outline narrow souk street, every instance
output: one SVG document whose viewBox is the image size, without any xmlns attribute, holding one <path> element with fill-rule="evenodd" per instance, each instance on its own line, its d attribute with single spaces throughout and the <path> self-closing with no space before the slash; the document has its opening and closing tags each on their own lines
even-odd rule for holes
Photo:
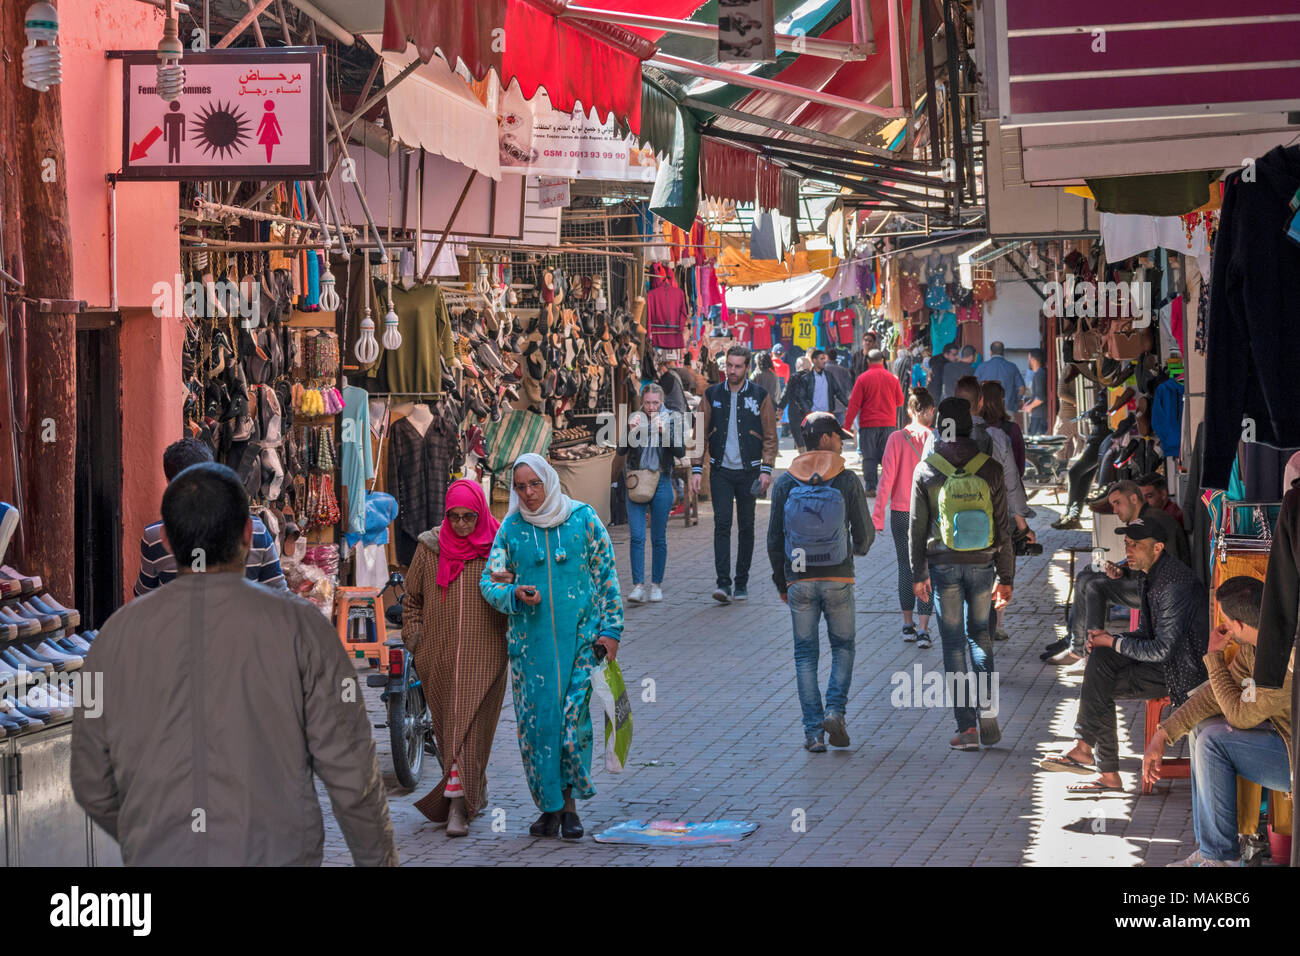
<svg viewBox="0 0 1300 956">
<path fill-rule="evenodd" d="M 1134 723 L 1141 727 L 1140 702 L 1121 703 L 1121 768 L 1128 792 L 1105 799 L 1067 798 L 1065 788 L 1074 775 L 1039 771 L 1036 758 L 1063 749 L 1071 737 L 1081 678 L 1037 659 L 1054 628 L 1061 633 L 1069 554 L 1054 549 L 1087 542 L 1086 534 L 1049 529 L 1060 510 L 1049 493 L 1039 493 L 1032 524 L 1045 548 L 1043 556 L 1018 558 L 1015 596 L 1004 625 L 1012 640 L 996 645 L 1003 740 L 993 749 L 971 754 L 949 750 L 953 714 L 946 708 L 892 706 L 893 674 L 942 670 L 941 642 L 924 651 L 900 640 L 893 545 L 885 533 L 857 563 L 857 648 L 847 721 L 852 747 L 815 755 L 802 750 L 788 611 L 771 584 L 764 542 L 768 502 L 759 500 L 749 602 L 722 607 L 713 603 L 712 512 L 704 501 L 698 527 L 671 519 L 664 603 L 629 607 L 621 661 L 632 701 L 634 737 L 629 765 L 621 776 L 605 772 L 596 750 L 596 797 L 579 808 L 588 836 L 576 844 L 530 837 L 526 831 L 536 814 L 524 781 L 510 696 L 507 692 L 488 771 L 488 807 L 465 839 L 449 840 L 412 806 L 437 780 L 437 765 L 427 760 L 420 791 L 405 793 L 392 774 L 387 730 L 374 729 L 402 865 L 846 865 L 1162 865 L 1186 855 L 1193 842 L 1188 781 L 1157 784 L 1154 795 L 1137 795 L 1141 748 L 1132 741 Z M 760 824 L 754 833 L 733 846 L 687 849 L 600 845 L 591 834 L 631 819 L 700 821 L 737 818 Z M 331 814 L 326 812 L 326 864 L 350 865 L 350 857 Z M 627 580 L 627 525 L 611 528 L 621 579 Z M 366 689 L 375 724 L 385 721 L 378 689 Z M 820 681 L 823 691 L 830 663 L 822 624 Z M 782 439 L 781 468 L 794 457 L 790 439 Z M 846 452 L 850 468 L 860 469 L 857 453 Z"/>
</svg>

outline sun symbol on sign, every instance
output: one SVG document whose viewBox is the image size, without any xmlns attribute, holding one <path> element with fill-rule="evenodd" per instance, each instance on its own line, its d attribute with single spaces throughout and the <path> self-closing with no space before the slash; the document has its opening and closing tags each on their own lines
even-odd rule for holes
<svg viewBox="0 0 1300 956">
<path fill-rule="evenodd" d="M 244 114 L 231 104 L 219 102 L 215 104 L 205 104 L 194 121 L 194 133 L 198 138 L 200 147 L 210 156 L 219 156 L 223 159 L 242 151 L 248 141 L 249 125 Z"/>
</svg>

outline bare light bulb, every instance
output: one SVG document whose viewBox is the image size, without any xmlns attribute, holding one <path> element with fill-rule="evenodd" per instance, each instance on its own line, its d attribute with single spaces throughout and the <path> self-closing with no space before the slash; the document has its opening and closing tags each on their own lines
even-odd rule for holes
<svg viewBox="0 0 1300 956">
<path fill-rule="evenodd" d="M 338 309 L 341 301 L 336 289 L 336 279 L 327 263 L 325 270 L 320 277 L 320 289 L 318 301 L 322 311 L 333 312 Z"/>
<path fill-rule="evenodd" d="M 46 92 L 51 86 L 61 84 L 61 54 L 58 44 L 58 13 L 50 3 L 38 2 L 29 7 L 25 16 L 25 30 L 28 43 L 22 55 L 24 85 L 39 92 Z"/>
<path fill-rule="evenodd" d="M 184 90 L 185 72 L 180 62 L 183 56 L 183 47 L 178 36 L 177 20 L 173 17 L 168 17 L 165 21 L 163 37 L 158 46 L 157 53 L 159 63 L 157 69 L 157 94 L 165 101 L 170 102 L 178 99 Z"/>
<path fill-rule="evenodd" d="M 372 365 L 380 356 L 380 346 L 374 335 L 375 327 L 368 305 L 365 314 L 360 324 L 361 330 L 361 335 L 354 348 L 354 354 L 362 366 Z"/>
</svg>

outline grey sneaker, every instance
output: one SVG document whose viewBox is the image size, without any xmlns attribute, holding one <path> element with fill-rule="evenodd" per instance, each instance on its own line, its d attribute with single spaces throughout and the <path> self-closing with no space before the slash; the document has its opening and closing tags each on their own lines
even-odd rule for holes
<svg viewBox="0 0 1300 956">
<path fill-rule="evenodd" d="M 738 601 L 744 601 L 748 599 L 747 589 L 738 587 L 734 590 L 733 600 Z"/>
<path fill-rule="evenodd" d="M 970 728 L 969 730 L 959 731 L 950 741 L 950 747 L 955 750 L 974 751 L 979 751 L 979 732 L 977 728 Z"/>
<path fill-rule="evenodd" d="M 717 587 L 712 593 L 712 598 L 719 603 L 725 605 L 731 603 L 732 598 L 730 588 Z"/>
<path fill-rule="evenodd" d="M 998 743 L 1002 736 L 997 720 L 995 716 L 981 714 L 979 718 L 979 741 L 983 746 L 988 747 Z"/>
<path fill-rule="evenodd" d="M 903 641 L 907 643 L 913 643 L 917 641 L 918 637 L 918 633 L 913 625 L 907 625 L 902 628 Z"/>
<path fill-rule="evenodd" d="M 804 748 L 811 753 L 825 753 L 827 748 L 820 733 L 816 736 L 809 736 L 805 738 Z"/>
<path fill-rule="evenodd" d="M 1193 867 L 1200 866 L 1206 859 L 1198 848 L 1188 856 L 1180 860 L 1167 864 L 1167 867 Z"/>
<path fill-rule="evenodd" d="M 843 715 L 833 713 L 827 715 L 823 723 L 823 729 L 828 736 L 829 742 L 833 747 L 850 747 L 850 739 L 845 728 Z"/>
<path fill-rule="evenodd" d="M 919 649 L 928 649 L 932 647 L 932 640 L 928 631 L 919 631 L 917 633 L 916 644 Z"/>
</svg>

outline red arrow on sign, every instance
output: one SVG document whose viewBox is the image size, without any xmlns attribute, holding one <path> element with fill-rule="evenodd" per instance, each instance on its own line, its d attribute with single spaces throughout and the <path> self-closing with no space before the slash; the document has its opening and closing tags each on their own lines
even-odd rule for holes
<svg viewBox="0 0 1300 956">
<path fill-rule="evenodd" d="M 131 162 L 144 158 L 153 144 L 161 137 L 162 131 L 160 127 L 156 126 L 138 143 L 133 143 L 131 152 L 129 158 Z"/>
</svg>

